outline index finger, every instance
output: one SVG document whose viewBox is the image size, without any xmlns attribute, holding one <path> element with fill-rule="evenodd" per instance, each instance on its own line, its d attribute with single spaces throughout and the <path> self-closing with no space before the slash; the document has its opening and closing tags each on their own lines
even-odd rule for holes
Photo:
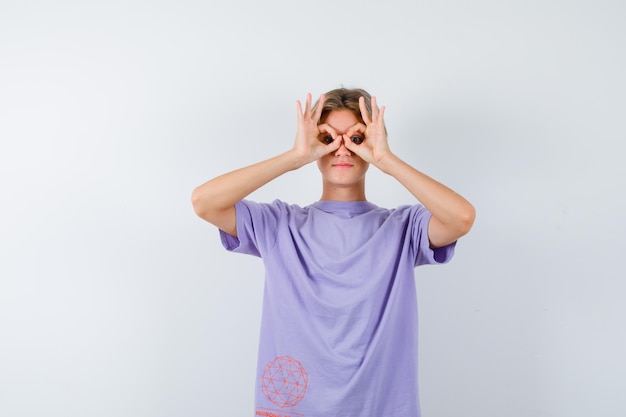
<svg viewBox="0 0 626 417">
<path fill-rule="evenodd" d="M 346 136 L 350 136 L 355 133 L 359 133 L 364 134 L 366 131 L 366 126 L 359 122 L 349 128 L 346 133 Z"/>
<path fill-rule="evenodd" d="M 321 134 L 327 133 L 330 134 L 334 141 L 338 135 L 336 131 L 329 125 L 324 123 L 317 126 L 320 133 Z"/>
</svg>

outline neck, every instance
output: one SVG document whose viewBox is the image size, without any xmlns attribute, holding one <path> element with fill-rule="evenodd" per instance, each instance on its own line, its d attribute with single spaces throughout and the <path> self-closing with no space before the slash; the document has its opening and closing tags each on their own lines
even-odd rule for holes
<svg viewBox="0 0 626 417">
<path fill-rule="evenodd" d="M 341 186 L 326 184 L 323 185 L 323 192 L 320 201 L 366 201 L 364 183 L 359 185 L 345 186 Z"/>
</svg>

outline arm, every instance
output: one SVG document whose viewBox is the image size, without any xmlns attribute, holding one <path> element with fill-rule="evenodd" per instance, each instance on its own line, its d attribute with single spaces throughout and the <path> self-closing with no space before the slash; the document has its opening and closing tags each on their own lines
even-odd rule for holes
<svg viewBox="0 0 626 417">
<path fill-rule="evenodd" d="M 475 209 L 467 200 L 449 188 L 412 167 L 392 154 L 380 162 L 379 168 L 384 172 L 394 177 L 405 187 L 431 212 L 432 216 L 429 223 L 428 234 L 431 247 L 442 247 L 455 241 L 470 231 L 475 218 Z"/>
<path fill-rule="evenodd" d="M 343 137 L 345 145 L 348 149 L 387 174 L 392 176 L 411 192 L 429 211 L 432 215 L 428 229 L 428 233 L 431 247 L 442 247 L 455 241 L 470 231 L 475 218 L 475 209 L 467 200 L 449 188 L 414 168 L 393 154 L 389 148 L 384 123 L 384 107 L 378 108 L 375 97 L 372 97 L 372 115 L 370 116 L 364 105 L 363 97 L 360 101 L 361 112 L 365 125 L 357 124 Z M 355 144 L 349 139 L 355 132 L 365 133 L 365 141 L 359 145 Z"/>
<path fill-rule="evenodd" d="M 290 170 L 298 168 L 300 164 L 293 152 L 289 151 L 259 163 L 224 174 L 213 179 L 194 189 L 192 196 L 192 203 L 195 211 L 198 216 L 216 226 L 227 233 L 237 237 L 235 208 L 235 204 L 257 189 Z"/>
<path fill-rule="evenodd" d="M 301 103 L 297 100 L 298 120 L 298 128 L 294 145 L 291 150 L 269 159 L 219 176 L 195 188 L 192 194 L 192 204 L 197 215 L 233 236 L 237 236 L 235 204 L 251 193 L 274 179 L 291 170 L 297 169 L 338 148 L 341 142 L 336 140 L 327 145 L 319 141 L 319 137 L 322 132 L 330 134 L 335 138 L 336 134 L 331 128 L 325 125 L 318 125 L 323 105 L 324 96 L 320 96 L 320 103 L 314 113 L 311 108 L 311 95 L 308 93 L 304 113 L 302 109 Z"/>
</svg>

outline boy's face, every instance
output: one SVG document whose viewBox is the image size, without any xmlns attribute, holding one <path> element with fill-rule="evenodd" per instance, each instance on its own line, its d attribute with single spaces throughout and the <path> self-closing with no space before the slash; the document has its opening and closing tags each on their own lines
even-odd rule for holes
<svg viewBox="0 0 626 417">
<path fill-rule="evenodd" d="M 332 110 L 327 116 L 324 123 L 328 125 L 338 134 L 337 140 L 341 140 L 342 144 L 337 150 L 322 157 L 317 161 L 318 167 L 325 182 L 331 185 L 346 187 L 356 185 L 363 186 L 366 172 L 369 166 L 369 164 L 345 147 L 343 135 L 348 133 L 352 127 L 360 123 L 360 121 L 352 111 L 346 109 Z M 351 137 L 357 136 L 364 137 L 364 132 L 359 131 L 351 135 Z"/>
</svg>

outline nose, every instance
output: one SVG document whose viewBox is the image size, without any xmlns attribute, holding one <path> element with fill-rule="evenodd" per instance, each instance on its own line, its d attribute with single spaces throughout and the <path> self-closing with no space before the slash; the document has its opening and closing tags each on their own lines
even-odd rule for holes
<svg viewBox="0 0 626 417">
<path fill-rule="evenodd" d="M 345 143 L 342 137 L 342 141 L 340 146 L 335 152 L 335 156 L 350 156 L 352 155 L 350 151 L 345 147 Z"/>
</svg>

